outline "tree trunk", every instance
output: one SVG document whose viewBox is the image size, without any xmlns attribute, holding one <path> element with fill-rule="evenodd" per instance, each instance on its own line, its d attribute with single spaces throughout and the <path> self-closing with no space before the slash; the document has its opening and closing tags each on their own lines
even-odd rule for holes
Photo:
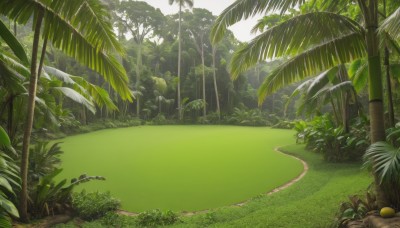
<svg viewBox="0 0 400 228">
<path fill-rule="evenodd" d="M 13 117 L 14 101 L 14 97 L 13 93 L 9 99 L 9 104 L 8 102 L 9 107 L 8 112 L 8 117 L 7 124 L 8 134 L 12 142 L 14 137 L 13 132 Z"/>
<path fill-rule="evenodd" d="M 391 127 L 395 127 L 394 113 L 393 98 L 391 85 L 390 68 L 390 61 L 389 63 L 390 56 L 389 51 L 387 47 L 385 47 L 385 52 L 384 63 L 386 70 L 386 74 L 387 92 L 388 106 L 388 110 L 389 122 L 388 127 L 393 128 Z"/>
<path fill-rule="evenodd" d="M 181 40 L 181 23 L 182 19 L 181 17 L 182 9 L 182 5 L 180 2 L 179 7 L 179 19 L 178 38 L 178 77 L 177 92 L 177 96 L 178 102 L 177 100 L 178 110 L 178 116 L 179 120 L 182 120 L 182 116 L 181 99 L 181 90 L 180 92 L 181 82 L 181 51 L 182 47 Z"/>
<path fill-rule="evenodd" d="M 205 80 L 205 69 L 204 52 L 204 48 L 203 39 L 201 39 L 201 51 L 202 67 L 202 77 L 203 81 L 202 82 L 203 86 L 202 90 L 203 94 L 203 117 L 206 118 L 206 97 Z"/>
<path fill-rule="evenodd" d="M 369 73 L 368 77 L 369 95 L 369 105 L 371 137 L 371 143 L 382 141 L 385 141 L 384 115 L 383 100 L 383 95 L 382 80 L 379 47 L 377 32 L 378 24 L 378 0 L 372 0 L 368 2 L 358 1 L 364 13 L 365 25 L 367 30 L 366 37 L 366 41 L 368 57 L 368 65 Z M 378 207 L 388 206 L 388 202 L 385 196 L 382 186 L 380 186 L 379 177 L 374 173 L 375 187 L 376 187 Z"/>
<path fill-rule="evenodd" d="M 137 56 L 136 73 L 137 78 L 136 85 L 136 89 L 139 93 L 140 91 L 140 82 L 141 76 L 140 78 L 141 70 L 140 68 L 142 63 L 141 60 L 141 43 L 138 43 L 138 51 Z M 140 95 L 138 94 L 136 98 L 137 100 L 136 115 L 139 119 L 140 117 Z"/>
<path fill-rule="evenodd" d="M 216 100 L 217 110 L 218 118 L 220 121 L 220 109 L 219 96 L 217 84 L 216 75 L 216 65 L 215 61 L 217 48 L 214 45 L 213 48 L 212 52 L 213 70 L 213 76 L 215 92 Z"/>
<path fill-rule="evenodd" d="M 29 221 L 28 220 L 27 204 L 28 196 L 28 185 L 27 181 L 28 177 L 29 153 L 29 148 L 32 129 L 34 116 L 36 94 L 38 77 L 37 72 L 37 58 L 39 46 L 40 33 L 43 16 L 43 11 L 39 11 L 36 22 L 34 32 L 33 45 L 32 49 L 31 70 L 30 68 L 31 74 L 29 88 L 28 103 L 27 114 L 23 138 L 23 145 L 21 157 L 21 165 L 20 169 L 21 175 L 21 182 L 20 209 L 20 219 L 25 222 Z"/>
<path fill-rule="evenodd" d="M 48 39 L 46 36 L 43 42 L 43 45 L 41 55 L 38 71 L 38 80 L 39 80 L 41 76 L 42 70 L 44 64 L 44 60 L 45 58 L 47 45 Z"/>
</svg>

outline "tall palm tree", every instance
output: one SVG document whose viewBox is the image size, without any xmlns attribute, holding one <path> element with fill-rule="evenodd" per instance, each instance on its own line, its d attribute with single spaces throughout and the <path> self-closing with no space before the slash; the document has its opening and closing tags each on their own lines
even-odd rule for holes
<svg viewBox="0 0 400 228">
<path fill-rule="evenodd" d="M 76 0 L 66 1 L 44 0 L 0 0 L 0 13 L 21 24 L 27 23 L 30 18 L 34 18 L 34 34 L 32 46 L 32 55 L 30 63 L 30 76 L 28 106 L 24 132 L 22 153 L 21 160 L 21 177 L 22 185 L 20 203 L 20 216 L 23 221 L 28 221 L 27 206 L 27 181 L 30 137 L 32 129 L 34 114 L 37 83 L 43 61 L 40 61 L 40 65 L 38 68 L 38 58 L 40 35 L 44 38 L 42 54 L 42 60 L 44 56 L 47 41 L 52 42 L 53 46 L 60 49 L 83 64 L 103 75 L 105 78 L 121 96 L 124 99 L 131 100 L 131 93 L 127 85 L 128 78 L 124 69 L 120 63 L 115 58 L 113 53 L 123 53 L 123 49 L 115 37 L 108 15 L 107 10 L 101 2 L 97 0 Z"/>
<path fill-rule="evenodd" d="M 181 80 L 181 51 L 182 53 L 181 28 L 182 20 L 181 16 L 182 12 L 182 7 L 187 6 L 191 8 L 193 7 L 194 1 L 195 0 L 169 0 L 169 4 L 171 5 L 175 3 L 179 5 L 179 14 L 178 43 L 179 47 L 178 48 L 178 82 L 177 87 L 178 99 L 177 103 L 178 107 L 178 115 L 180 120 L 182 119 L 182 115 L 181 98 L 181 91 L 180 87 L 181 83 L 180 78 Z"/>
<path fill-rule="evenodd" d="M 258 62 L 270 58 L 286 56 L 294 56 L 271 73 L 264 81 L 259 90 L 259 102 L 262 103 L 266 96 L 276 91 L 286 85 L 303 79 L 308 76 L 313 75 L 338 65 L 342 64 L 364 57 L 368 58 L 369 103 L 371 132 L 371 142 L 384 141 L 385 139 L 382 79 L 378 35 L 378 0 L 363 1 L 357 0 L 363 19 L 362 25 L 351 19 L 336 13 L 328 12 L 313 12 L 296 16 L 284 22 L 265 31 L 242 48 L 237 51 L 231 62 L 231 74 L 235 77 Z M 212 31 L 212 41 L 215 43 L 221 40 L 228 27 L 243 19 L 260 13 L 280 11 L 281 15 L 288 10 L 308 2 L 305 0 L 284 0 L 280 1 L 268 0 L 261 1 L 255 0 L 237 0 L 222 12 L 215 24 Z M 380 207 L 388 204 L 383 191 L 379 184 L 378 178 L 375 174 L 375 181 L 377 189 L 379 203 Z M 350 1 L 324 0 L 325 11 L 344 4 L 349 4 Z M 395 31 L 399 27 L 397 26 L 389 27 Z"/>
</svg>

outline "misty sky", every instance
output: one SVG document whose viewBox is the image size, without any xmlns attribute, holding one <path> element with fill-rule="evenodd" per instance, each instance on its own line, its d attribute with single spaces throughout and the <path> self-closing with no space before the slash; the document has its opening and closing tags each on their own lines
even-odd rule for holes
<svg viewBox="0 0 400 228">
<path fill-rule="evenodd" d="M 194 8 L 203 8 L 207 9 L 213 13 L 213 14 L 218 16 L 224 9 L 234 2 L 234 0 L 194 0 Z M 238 23 L 230 28 L 238 39 L 241 41 L 249 41 L 255 35 L 250 34 L 250 30 L 255 24 L 258 18 L 254 18 Z M 167 15 L 169 14 L 173 14 L 177 13 L 179 9 L 177 5 L 169 5 L 168 0 L 143 0 L 146 2 L 156 8 L 160 8 L 163 13 Z"/>
</svg>

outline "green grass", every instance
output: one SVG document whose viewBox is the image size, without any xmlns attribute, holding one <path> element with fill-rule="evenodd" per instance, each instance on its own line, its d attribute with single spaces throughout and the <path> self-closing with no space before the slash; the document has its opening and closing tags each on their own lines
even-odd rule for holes
<svg viewBox="0 0 400 228">
<path fill-rule="evenodd" d="M 361 164 L 337 164 L 324 162 L 319 154 L 312 153 L 304 150 L 304 146 L 300 145 L 285 146 L 283 150 L 303 159 L 308 163 L 310 169 L 304 178 L 290 187 L 280 192 L 268 196 L 264 196 L 253 200 L 248 204 L 240 208 L 224 207 L 204 215 L 199 215 L 188 218 L 184 218 L 184 223 L 176 225 L 178 227 L 200 227 L 206 224 L 213 224 L 213 227 L 264 227 L 317 228 L 329 227 L 333 220 L 341 202 L 346 201 L 349 195 L 360 194 L 364 194 L 372 179 L 365 170 L 360 170 Z"/>
<path fill-rule="evenodd" d="M 144 126 L 138 127 L 106 130 L 85 134 L 73 136 L 63 139 L 62 148 L 65 152 L 62 158 L 64 170 L 62 174 L 64 178 L 76 177 L 83 173 L 90 175 L 101 175 L 108 179 L 103 182 L 91 182 L 80 186 L 77 190 L 84 188 L 90 191 L 110 191 L 113 196 L 120 199 L 124 209 L 137 212 L 157 208 L 165 210 L 184 211 L 204 210 L 238 203 L 273 189 L 285 183 L 299 175 L 303 168 L 302 164 L 298 161 L 274 151 L 275 147 L 285 145 L 293 142 L 293 131 L 262 128 L 223 126 Z"/>
</svg>

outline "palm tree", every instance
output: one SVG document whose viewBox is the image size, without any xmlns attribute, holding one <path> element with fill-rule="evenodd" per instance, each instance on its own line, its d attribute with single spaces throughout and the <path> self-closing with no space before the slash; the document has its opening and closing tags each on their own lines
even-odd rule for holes
<svg viewBox="0 0 400 228">
<path fill-rule="evenodd" d="M 182 120 L 182 116 L 181 97 L 181 91 L 180 87 L 181 83 L 180 78 L 181 80 L 181 55 L 182 49 L 181 32 L 181 28 L 182 20 L 181 16 L 182 12 L 182 7 L 187 6 L 191 8 L 193 7 L 194 1 L 195 0 L 169 0 L 169 4 L 171 5 L 176 2 L 179 6 L 179 19 L 178 38 L 179 47 L 178 50 L 178 79 L 177 88 L 178 98 L 177 102 L 178 108 L 178 115 L 180 120 Z"/>
<path fill-rule="evenodd" d="M 350 2 L 346 1 L 329 0 L 324 2 L 325 12 L 313 12 L 296 16 L 267 30 L 237 51 L 231 62 L 231 74 L 235 77 L 260 61 L 270 58 L 289 56 L 294 56 L 271 73 L 264 81 L 259 90 L 259 102 L 262 103 L 266 96 L 271 94 L 286 85 L 303 79 L 308 76 L 324 71 L 337 65 L 346 63 L 365 56 L 368 60 L 369 103 L 371 132 L 371 143 L 385 140 L 385 134 L 383 112 L 383 92 L 380 56 L 378 38 L 378 0 L 365 1 L 357 0 L 363 19 L 362 25 L 347 17 L 327 11 L 341 4 L 340 9 Z M 237 0 L 222 12 L 214 25 L 211 36 L 214 43 L 220 41 L 228 27 L 243 19 L 265 12 L 278 11 L 282 14 L 291 8 L 304 4 L 305 0 L 285 0 L 281 1 L 267 0 L 262 1 L 254 0 Z M 387 205 L 387 200 L 375 174 L 375 182 L 380 206 Z M 398 27 L 398 20 L 396 26 L 387 26 L 396 32 Z"/>
<path fill-rule="evenodd" d="M 44 55 L 47 42 L 51 42 L 53 46 L 60 49 L 83 64 L 103 75 L 105 78 L 121 96 L 124 99 L 131 100 L 131 93 L 127 85 L 128 78 L 124 69 L 120 63 L 115 58 L 113 53 L 123 53 L 123 49 L 116 39 L 111 25 L 108 20 L 109 18 L 106 8 L 97 0 L 50 1 L 46 0 L 0 0 L 0 13 L 21 24 L 25 24 L 30 18 L 34 17 L 34 34 L 32 46 L 32 55 L 30 63 L 30 76 L 28 106 L 24 132 L 22 153 L 21 160 L 21 175 L 22 185 L 20 203 L 20 216 L 23 221 L 28 221 L 27 206 L 27 181 L 30 138 L 34 115 L 36 91 L 38 78 L 42 70 Z M 44 38 L 42 53 L 42 59 L 38 68 L 38 58 L 40 35 Z"/>
</svg>

